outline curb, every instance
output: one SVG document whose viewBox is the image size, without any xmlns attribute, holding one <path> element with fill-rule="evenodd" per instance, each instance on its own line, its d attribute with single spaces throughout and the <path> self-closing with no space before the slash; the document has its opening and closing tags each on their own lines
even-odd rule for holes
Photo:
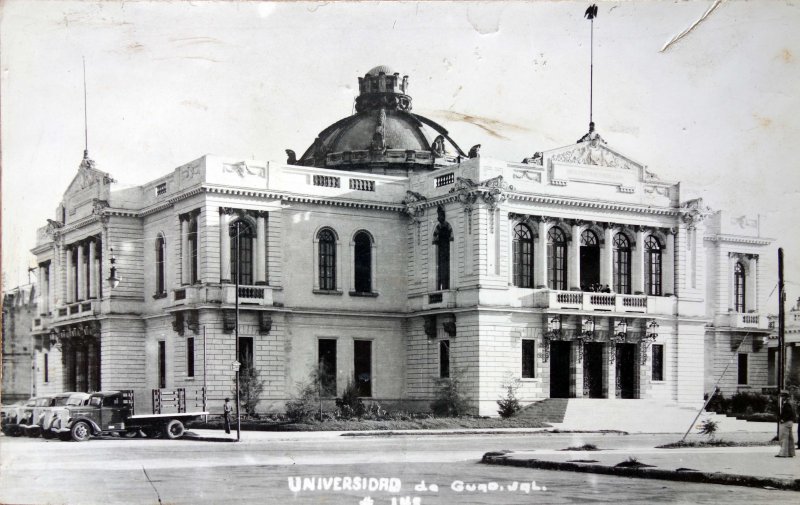
<svg viewBox="0 0 800 505">
<path fill-rule="evenodd" d="M 439 431 L 433 430 L 405 430 L 383 431 L 352 431 L 343 433 L 339 436 L 348 437 L 365 437 L 416 436 L 448 436 L 471 435 L 527 435 L 550 434 L 567 434 L 574 433 L 591 434 L 614 435 L 629 435 L 628 432 L 616 430 L 562 430 L 546 428 L 518 429 L 502 429 L 495 429 L 473 430 L 468 429 L 458 430 Z"/>
<path fill-rule="evenodd" d="M 715 472 L 713 473 L 694 471 L 687 471 L 683 472 L 653 468 L 614 467 L 605 465 L 547 461 L 534 459 L 508 459 L 508 453 L 490 452 L 483 455 L 481 463 L 486 464 L 533 468 L 548 470 L 567 471 L 582 473 L 592 473 L 626 477 L 690 482 L 764 488 L 768 487 L 785 490 L 800 491 L 800 479 L 788 479 L 768 478 Z"/>
</svg>

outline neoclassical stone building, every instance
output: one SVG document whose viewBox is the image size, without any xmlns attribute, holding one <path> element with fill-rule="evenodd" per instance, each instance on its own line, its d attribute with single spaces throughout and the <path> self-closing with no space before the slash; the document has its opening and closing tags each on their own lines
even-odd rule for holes
<svg viewBox="0 0 800 505">
<path fill-rule="evenodd" d="M 132 388 L 146 402 L 152 388 L 200 387 L 207 382 L 212 410 L 230 393 L 233 381 L 235 276 L 240 273 L 240 362 L 254 363 L 266 383 L 261 409 L 280 409 L 318 362 L 333 372 L 324 387 L 334 397 L 353 379 L 364 397 L 384 403 L 402 402 L 406 408 L 428 408 L 438 378 L 460 373 L 477 413 L 494 415 L 504 382 L 519 378 L 525 403 L 551 397 L 627 399 L 648 398 L 696 406 L 734 352 L 746 373 L 724 387 L 734 390 L 766 383 L 766 353 L 760 346 L 768 327 L 759 302 L 765 284 L 761 258 L 771 250 L 757 219 L 711 212 L 700 200 L 682 201 L 680 184 L 660 179 L 644 165 L 613 149 L 593 130 L 573 144 L 535 154 L 519 163 L 481 157 L 479 144 L 464 152 L 441 125 L 413 113 L 407 78 L 381 65 L 360 78 L 355 113 L 322 130 L 299 158 L 289 149 L 287 163 L 245 161 L 205 155 L 137 188 L 114 190 L 112 175 L 98 170 L 87 155 L 34 250 L 40 267 L 40 317 L 33 322 L 39 341 L 38 360 L 48 356 L 50 382 L 38 384 L 38 391 Z M 119 285 L 109 287 L 112 260 Z"/>
</svg>

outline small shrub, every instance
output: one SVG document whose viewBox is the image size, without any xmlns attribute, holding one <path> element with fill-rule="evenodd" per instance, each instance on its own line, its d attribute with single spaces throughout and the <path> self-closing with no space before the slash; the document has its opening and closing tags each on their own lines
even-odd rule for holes
<svg viewBox="0 0 800 505">
<path fill-rule="evenodd" d="M 239 376 L 239 403 L 249 417 L 256 417 L 256 407 L 260 401 L 264 386 L 264 380 L 260 379 L 260 374 L 256 367 L 249 364 L 252 363 L 252 354 L 248 354 L 244 357 L 244 361 L 240 367 Z M 232 394 L 235 399 L 236 393 L 235 385 Z"/>
<path fill-rule="evenodd" d="M 503 384 L 503 388 L 505 391 L 505 396 L 497 401 L 498 407 L 499 407 L 498 414 L 505 419 L 513 416 L 522 408 L 517 398 L 516 394 L 521 385 L 520 379 L 514 378 Z"/>
<path fill-rule="evenodd" d="M 581 446 L 577 446 L 569 447 L 562 450 L 566 451 L 596 451 L 601 450 L 594 444 L 585 444 Z"/>
<path fill-rule="evenodd" d="M 469 408 L 469 400 L 463 390 L 463 371 L 452 369 L 450 378 L 442 378 L 436 379 L 437 395 L 435 399 L 430 405 L 432 411 L 435 415 L 443 417 L 457 417 L 466 414 Z"/>
<path fill-rule="evenodd" d="M 703 421 L 698 429 L 699 429 L 700 434 L 707 436 L 713 440 L 718 430 L 719 426 L 717 422 L 709 419 Z"/>
<path fill-rule="evenodd" d="M 724 396 L 721 392 L 717 392 L 711 399 L 706 406 L 705 410 L 709 412 L 714 412 L 720 414 L 725 414 L 728 410 L 730 401 L 724 397 Z M 706 395 L 704 399 L 708 400 L 707 399 L 708 395 Z"/>
<path fill-rule="evenodd" d="M 748 407 L 750 411 L 749 413 L 759 413 L 766 412 L 770 404 L 770 398 L 766 395 L 758 393 L 742 392 L 737 392 L 731 397 L 730 402 L 729 411 L 734 414 L 741 413 L 748 413 Z"/>
<path fill-rule="evenodd" d="M 325 372 L 321 364 L 316 367 L 312 368 L 307 381 L 298 383 L 299 394 L 294 398 L 286 403 L 286 415 L 290 421 L 297 423 L 308 422 L 315 418 L 322 420 L 323 416 L 322 405 L 322 401 L 325 390 Z"/>
<path fill-rule="evenodd" d="M 363 402 L 358 394 L 358 389 L 356 383 L 351 380 L 347 385 L 340 398 L 336 398 L 335 402 L 338 414 L 342 418 L 348 419 L 353 418 L 361 418 L 364 414 L 366 410 Z"/>
</svg>

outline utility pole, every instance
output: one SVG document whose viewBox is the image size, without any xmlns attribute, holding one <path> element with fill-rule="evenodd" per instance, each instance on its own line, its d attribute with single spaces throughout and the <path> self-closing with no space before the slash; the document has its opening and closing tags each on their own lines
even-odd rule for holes
<svg viewBox="0 0 800 505">
<path fill-rule="evenodd" d="M 235 293 L 235 361 L 239 363 L 236 369 L 235 383 L 236 393 L 236 406 L 237 428 L 237 441 L 240 441 L 240 369 L 241 365 L 239 362 L 239 288 L 241 264 L 240 263 L 240 227 L 241 221 L 237 220 L 235 224 L 236 236 L 235 245 L 236 243 L 236 264 Z"/>
<path fill-rule="evenodd" d="M 784 385 L 785 375 L 784 371 L 785 363 L 785 316 L 784 305 L 785 301 L 784 280 L 784 257 L 783 248 L 778 248 L 778 299 L 779 303 L 778 326 L 778 376 L 777 380 L 778 394 L 784 389 Z M 778 400 L 779 410 L 781 405 L 779 396 Z M 777 423 L 780 427 L 780 418 Z"/>
</svg>

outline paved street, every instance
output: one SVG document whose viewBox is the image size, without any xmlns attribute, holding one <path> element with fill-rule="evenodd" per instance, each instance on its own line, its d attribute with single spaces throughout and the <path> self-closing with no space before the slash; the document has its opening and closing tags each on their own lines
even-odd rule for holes
<svg viewBox="0 0 800 505">
<path fill-rule="evenodd" d="M 560 449 L 585 443 L 616 449 L 648 447 L 677 439 L 676 435 L 627 435 L 546 434 L 524 435 L 442 435 L 379 437 L 344 437 L 329 433 L 287 434 L 243 434 L 243 442 L 237 444 L 216 442 L 108 439 L 79 443 L 0 437 L 0 503 L 149 503 L 179 504 L 244 502 L 249 503 L 438 504 L 461 503 L 490 504 L 599 502 L 604 503 L 796 503 L 798 493 L 727 486 L 623 478 L 482 465 L 477 462 L 486 451 L 507 449 L 522 450 Z M 330 489 L 315 492 L 301 488 L 311 482 L 295 481 L 294 477 L 323 477 L 313 483 Z M 496 491 L 468 491 L 467 485 L 498 482 Z M 385 489 L 370 491 L 357 490 L 358 485 L 377 486 Z M 424 479 L 427 491 L 413 489 Z M 541 490 L 524 490 L 533 481 Z M 420 498 L 416 501 L 400 501 L 405 496 Z M 438 490 L 431 491 L 430 484 L 438 485 Z M 517 491 L 509 491 L 516 481 Z M 302 489 L 293 493 L 295 484 Z M 339 482 L 326 479 L 340 477 Z"/>
</svg>

